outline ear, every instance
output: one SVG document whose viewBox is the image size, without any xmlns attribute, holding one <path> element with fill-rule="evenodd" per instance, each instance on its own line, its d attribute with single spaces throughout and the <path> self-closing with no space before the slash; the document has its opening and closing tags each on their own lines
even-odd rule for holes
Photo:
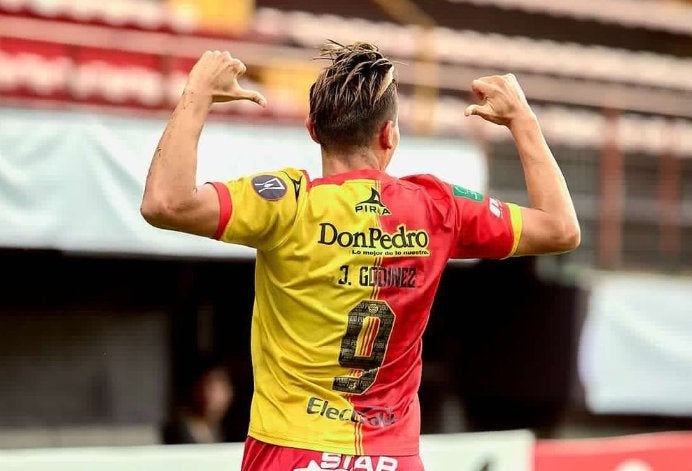
<svg viewBox="0 0 692 471">
<path fill-rule="evenodd" d="M 387 120 L 380 129 L 379 136 L 379 143 L 382 148 L 387 150 L 392 149 L 395 145 L 395 123 L 391 120 Z"/>
<path fill-rule="evenodd" d="M 316 134 L 314 124 L 310 116 L 308 116 L 305 121 L 305 125 L 312 139 L 315 143 L 320 144 Z"/>
</svg>

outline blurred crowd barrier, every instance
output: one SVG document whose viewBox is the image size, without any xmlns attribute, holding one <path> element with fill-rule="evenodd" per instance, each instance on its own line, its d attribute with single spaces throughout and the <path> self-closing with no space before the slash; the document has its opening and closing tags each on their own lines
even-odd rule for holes
<svg viewBox="0 0 692 471">
<path fill-rule="evenodd" d="M 300 2 L 279 8 L 271 3 L 246 0 L 224 9 L 226 2 L 127 0 L 92 2 L 73 0 L 0 0 L 0 105 L 118 112 L 126 117 L 149 116 L 165 117 L 181 94 L 189 70 L 202 52 L 208 49 L 228 50 L 248 64 L 244 86 L 258 89 L 269 98 L 266 110 L 246 101 L 213 108 L 213 117 L 256 124 L 301 126 L 307 112 L 309 87 L 322 64 L 314 59 L 320 45 L 328 39 L 344 42 L 373 41 L 398 62 L 397 79 L 400 85 L 400 121 L 406 135 L 474 140 L 490 162 L 488 186 L 504 199 L 525 203 L 524 185 L 507 129 L 474 119 L 464 119 L 461 112 L 471 100 L 469 87 L 472 80 L 486 74 L 512 72 L 518 76 L 569 181 L 582 224 L 582 248 L 572 256 L 580 263 L 606 268 L 687 269 L 692 265 L 692 194 L 685 183 L 692 175 L 692 59 L 679 55 L 457 29 L 425 22 L 406 23 L 308 11 L 309 3 Z M 457 4 L 476 3 L 526 10 L 687 34 L 691 7 L 639 0 L 636 9 L 625 0 L 612 1 L 608 10 L 588 8 L 563 1 L 458 0 L 439 3 L 451 9 Z"/>
<path fill-rule="evenodd" d="M 534 471 L 540 471 L 663 471 L 681 471 L 687 469 L 692 461 L 692 433 L 657 433 L 595 439 L 567 440 L 537 440 L 534 451 Z"/>
<path fill-rule="evenodd" d="M 682 471 L 692 460 L 692 433 L 665 433 L 611 437 L 602 439 L 560 440 L 535 440 L 531 433 L 523 430 L 498 432 L 434 435 L 424 435 L 421 440 L 421 455 L 427 470 L 432 471 L 584 471 Z M 0 462 L 7 471 L 35 471 L 47 469 L 54 471 L 88 471 L 97 467 L 102 471 L 168 470 L 178 471 L 239 469 L 242 457 L 242 443 L 215 445 L 184 445 L 95 448 L 79 448 L 12 450 L 0 451 Z M 372 471 L 396 471 L 390 462 L 381 462 L 376 458 L 360 458 L 353 469 Z M 336 454 L 325 454 L 322 462 L 313 461 L 305 470 L 336 469 L 350 457 L 337 458 Z"/>
<path fill-rule="evenodd" d="M 239 469 L 242 457 L 242 443 L 194 446 L 189 445 L 158 447 L 132 447 L 22 450 L 0 451 L 0 463 L 6 471 L 37 471 L 49 466 L 52 471 L 81 471 L 92 470 L 96 465 L 100 471 L 131 471 L 145 469 L 149 471 L 167 470 L 176 471 L 196 471 L 202 469 L 210 471 Z M 533 455 L 534 438 L 530 432 L 522 430 L 491 433 L 435 435 L 423 435 L 421 442 L 421 455 L 429 471 L 479 471 L 485 469 L 497 471 L 533 471 Z M 390 462 L 367 457 L 355 462 L 353 469 L 373 471 L 395 471 Z M 304 469 L 312 471 L 341 468 L 344 460 L 352 461 L 347 456 L 335 464 L 335 454 L 325 454 L 324 462 L 314 462 Z"/>
<path fill-rule="evenodd" d="M 242 16 L 246 28 L 221 32 L 203 20 L 208 16 L 221 19 L 224 24 L 235 24 L 208 5 L 209 15 L 203 15 L 207 2 L 134 0 L 111 2 L 0 0 L 0 64 L 3 70 L 0 82 L 0 98 L 38 100 L 41 105 L 58 102 L 158 110 L 170 108 L 180 94 L 189 68 L 205 49 L 228 50 L 249 64 L 248 87 L 259 87 L 269 98 L 270 106 L 266 111 L 247 103 L 234 108 L 234 113 L 277 120 L 301 120 L 306 110 L 308 89 L 320 64 L 311 60 L 327 38 L 339 41 L 372 40 L 395 59 L 402 61 L 397 75 L 402 88 L 402 121 L 416 132 L 470 134 L 480 131 L 459 117 L 467 104 L 470 81 L 490 72 L 517 71 L 530 99 L 555 103 L 538 108 L 550 137 L 580 145 L 599 146 L 604 142 L 604 117 L 598 110 L 607 107 L 625 112 L 613 136 L 623 147 L 663 153 L 673 144 L 677 153 L 692 156 L 692 60 L 650 53 L 435 27 L 427 27 L 270 8 L 233 7 L 224 10 Z M 483 126 L 484 137 L 505 140 L 508 136 L 499 127 Z M 646 113 L 649 117 L 630 116 L 626 113 Z M 595 112 L 574 107 L 597 107 Z M 668 143 L 668 135 L 676 136 L 675 143 Z"/>
</svg>

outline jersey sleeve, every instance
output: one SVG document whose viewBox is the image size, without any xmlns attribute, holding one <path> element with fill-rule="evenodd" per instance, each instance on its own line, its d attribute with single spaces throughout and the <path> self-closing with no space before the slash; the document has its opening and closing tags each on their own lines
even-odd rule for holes
<svg viewBox="0 0 692 471">
<path fill-rule="evenodd" d="M 275 172 L 260 173 L 225 182 L 209 182 L 216 190 L 219 199 L 220 211 L 218 228 L 214 237 L 223 242 L 239 244 L 262 250 L 270 250 L 278 246 L 287 235 L 294 223 L 297 213 L 300 190 L 306 179 L 302 171 L 294 169 L 286 169 Z"/>
<path fill-rule="evenodd" d="M 456 185 L 450 185 L 452 199 L 456 212 L 455 222 L 456 228 L 456 237 L 450 258 L 465 259 L 471 258 L 500 259 L 512 256 L 516 251 L 522 231 L 522 220 L 520 207 L 515 204 L 503 202 L 495 198 L 465 189 Z"/>
</svg>

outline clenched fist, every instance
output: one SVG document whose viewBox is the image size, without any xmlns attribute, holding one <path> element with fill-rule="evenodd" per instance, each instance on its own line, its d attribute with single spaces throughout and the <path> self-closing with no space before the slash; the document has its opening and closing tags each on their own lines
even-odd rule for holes
<svg viewBox="0 0 692 471">
<path fill-rule="evenodd" d="M 465 116 L 477 115 L 491 122 L 509 127 L 516 118 L 535 117 L 516 78 L 513 74 L 507 74 L 482 77 L 473 81 L 471 87 L 476 98 L 482 103 L 468 106 L 465 110 Z"/>
<path fill-rule="evenodd" d="M 229 52 L 213 51 L 206 51 L 194 65 L 188 77 L 186 89 L 194 92 L 208 95 L 213 102 L 224 102 L 236 100 L 250 100 L 264 107 L 266 106 L 266 98 L 257 91 L 247 90 L 241 87 L 238 82 L 238 78 L 246 72 L 246 67 L 238 58 L 233 58 Z"/>
</svg>

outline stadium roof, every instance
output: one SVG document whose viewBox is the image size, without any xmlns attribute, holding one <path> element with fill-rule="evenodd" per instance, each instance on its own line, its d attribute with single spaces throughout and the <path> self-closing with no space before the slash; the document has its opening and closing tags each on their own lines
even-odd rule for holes
<svg viewBox="0 0 692 471">
<path fill-rule="evenodd" d="M 309 0 L 257 0 L 257 6 L 294 11 L 299 10 L 315 13 L 368 19 L 374 21 L 401 21 L 400 16 L 387 13 L 386 4 L 409 4 L 440 26 L 456 30 L 468 30 L 514 36 L 521 36 L 590 45 L 598 45 L 682 56 L 692 56 L 692 5 L 654 0 L 518 0 L 355 0 L 347 2 L 316 2 Z"/>
</svg>

